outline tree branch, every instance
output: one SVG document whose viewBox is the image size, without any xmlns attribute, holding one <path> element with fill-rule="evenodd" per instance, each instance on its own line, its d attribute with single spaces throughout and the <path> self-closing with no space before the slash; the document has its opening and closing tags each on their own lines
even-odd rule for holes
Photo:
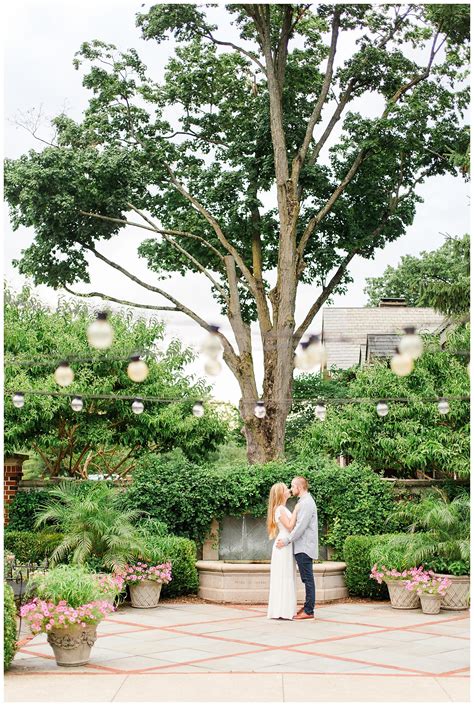
<svg viewBox="0 0 474 706">
<path fill-rule="evenodd" d="M 229 42 L 218 40 L 209 32 L 200 32 L 201 36 L 202 36 L 212 41 L 214 44 L 222 46 L 228 46 L 234 49 L 243 55 L 247 57 L 257 65 L 261 69 L 264 74 L 266 74 L 265 67 L 252 53 L 237 45 L 231 42 Z"/>
<path fill-rule="evenodd" d="M 72 295 L 78 297 L 86 298 L 99 297 L 107 301 L 111 301 L 123 305 L 137 308 L 161 311 L 173 311 L 177 312 L 181 311 L 177 307 L 167 306 L 161 306 L 142 304 L 116 298 L 112 296 L 99 292 L 80 293 L 72 290 L 64 284 L 63 289 Z"/>
</svg>

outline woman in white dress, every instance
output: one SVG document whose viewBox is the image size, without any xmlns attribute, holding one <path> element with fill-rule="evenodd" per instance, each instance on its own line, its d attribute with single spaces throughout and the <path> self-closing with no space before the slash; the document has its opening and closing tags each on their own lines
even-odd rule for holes
<svg viewBox="0 0 474 706">
<path fill-rule="evenodd" d="M 279 538 L 286 537 L 295 526 L 297 513 L 297 506 L 292 514 L 286 506 L 286 502 L 290 496 L 290 491 L 284 483 L 275 483 L 270 490 L 267 517 L 267 528 L 270 539 L 275 538 L 272 553 L 270 571 L 270 586 L 267 618 L 280 619 L 293 619 L 297 609 L 296 586 L 296 563 L 293 552 L 293 547 L 291 543 L 281 548 L 276 547 L 276 542 Z"/>
</svg>

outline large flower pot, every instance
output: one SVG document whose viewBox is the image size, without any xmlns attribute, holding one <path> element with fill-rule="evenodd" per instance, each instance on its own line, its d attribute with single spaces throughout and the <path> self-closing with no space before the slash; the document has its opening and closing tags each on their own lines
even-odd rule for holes
<svg viewBox="0 0 474 706">
<path fill-rule="evenodd" d="M 441 604 L 441 608 L 445 610 L 465 610 L 469 608 L 470 582 L 470 575 L 458 576 L 443 574 L 435 574 L 436 577 L 447 578 L 452 582 L 448 588 L 445 595 L 442 600 Z"/>
<path fill-rule="evenodd" d="M 434 594 L 422 593 L 420 597 L 422 612 L 426 614 L 439 614 L 441 606 L 442 596 L 438 594 Z"/>
<path fill-rule="evenodd" d="M 77 625 L 71 625 L 64 628 L 55 628 L 47 634 L 47 640 L 51 646 L 55 655 L 56 661 L 59 666 L 78 666 L 86 664 L 89 661 L 91 649 L 97 638 L 97 624 L 88 624 L 84 627 Z"/>
<path fill-rule="evenodd" d="M 162 583 L 157 581 L 149 580 L 143 580 L 136 584 L 130 584 L 130 594 L 132 607 L 139 608 L 153 608 L 158 606 L 161 591 Z"/>
<path fill-rule="evenodd" d="M 408 591 L 405 587 L 406 581 L 396 580 L 386 580 L 392 608 L 399 609 L 415 609 L 420 607 L 420 599 L 415 591 Z"/>
</svg>

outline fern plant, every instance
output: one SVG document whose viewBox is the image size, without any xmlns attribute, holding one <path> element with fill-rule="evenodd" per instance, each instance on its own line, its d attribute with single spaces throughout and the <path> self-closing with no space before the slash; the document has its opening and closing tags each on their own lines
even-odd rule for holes
<svg viewBox="0 0 474 706">
<path fill-rule="evenodd" d="M 50 496 L 43 506 L 37 517 L 36 526 L 55 523 L 64 536 L 62 541 L 53 552 L 51 559 L 53 565 L 68 560 L 75 564 L 92 564 L 97 568 L 120 569 L 139 552 L 141 545 L 140 535 L 134 523 L 141 514 L 137 510 L 124 510 L 119 501 L 120 491 L 101 482 L 88 488 L 86 494 L 80 486 L 69 481 L 61 484 L 50 492 Z"/>
<path fill-rule="evenodd" d="M 387 545 L 390 549 L 401 551 L 405 559 L 413 565 L 423 564 L 427 567 L 442 573 L 452 573 L 456 575 L 468 574 L 470 570 L 470 496 L 465 491 L 450 501 L 444 491 L 437 490 L 430 493 L 418 503 L 409 502 L 403 503 L 390 514 L 391 519 L 407 522 L 407 534 L 393 537 Z"/>
</svg>

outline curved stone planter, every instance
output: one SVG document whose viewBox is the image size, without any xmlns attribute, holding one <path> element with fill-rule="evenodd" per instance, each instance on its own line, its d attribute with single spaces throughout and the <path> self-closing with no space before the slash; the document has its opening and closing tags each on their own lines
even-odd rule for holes
<svg viewBox="0 0 474 706">
<path fill-rule="evenodd" d="M 144 609 L 157 607 L 159 602 L 162 584 L 161 582 L 150 580 L 145 580 L 129 586 L 132 607 Z"/>
<path fill-rule="evenodd" d="M 397 580 L 389 581 L 385 580 L 388 588 L 392 608 L 404 610 L 415 609 L 420 607 L 420 598 L 415 591 L 408 591 L 405 587 L 405 581 Z"/>
<path fill-rule="evenodd" d="M 89 661 L 91 650 L 97 638 L 97 624 L 91 625 L 89 624 L 84 627 L 77 625 L 71 625 L 61 629 L 56 628 L 47 633 L 47 640 L 53 650 L 57 664 L 60 666 L 68 666 L 72 667 L 84 665 Z"/>
<path fill-rule="evenodd" d="M 420 598 L 421 604 L 422 612 L 426 614 L 439 614 L 441 606 L 442 596 L 438 595 L 429 594 L 421 594 Z"/>
<path fill-rule="evenodd" d="M 199 597 L 210 601 L 224 603 L 264 603 L 268 601 L 270 573 L 270 562 L 244 562 L 206 561 L 202 560 L 195 563 L 199 576 Z M 345 562 L 322 562 L 313 565 L 316 588 L 316 603 L 322 603 L 348 596 L 348 591 L 345 585 L 344 574 L 346 566 Z M 304 602 L 305 589 L 297 573 L 297 597 L 299 602 Z"/>
<path fill-rule="evenodd" d="M 458 576 L 434 573 L 436 577 L 447 578 L 452 582 L 441 602 L 441 608 L 445 610 L 466 610 L 469 608 L 470 588 L 470 575 Z"/>
</svg>

